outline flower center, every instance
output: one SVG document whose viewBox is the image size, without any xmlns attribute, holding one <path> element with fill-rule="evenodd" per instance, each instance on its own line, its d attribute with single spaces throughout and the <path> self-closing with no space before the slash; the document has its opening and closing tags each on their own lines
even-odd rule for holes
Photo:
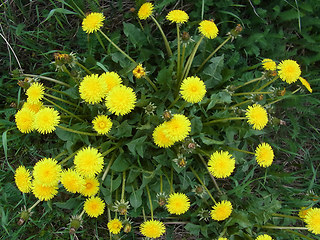
<svg viewBox="0 0 320 240">
<path fill-rule="evenodd" d="M 86 185 L 85 185 L 87 189 L 88 189 L 92 188 L 92 184 L 90 183 L 86 183 Z"/>
</svg>

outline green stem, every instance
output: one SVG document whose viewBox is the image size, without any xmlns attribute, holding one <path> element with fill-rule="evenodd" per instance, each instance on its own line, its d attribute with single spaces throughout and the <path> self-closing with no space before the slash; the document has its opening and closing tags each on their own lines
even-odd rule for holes
<svg viewBox="0 0 320 240">
<path fill-rule="evenodd" d="M 153 88 L 155 91 L 158 91 L 158 88 L 156 86 L 152 81 L 146 74 L 145 76 L 143 76 Z"/>
<path fill-rule="evenodd" d="M 302 238 L 310 240 L 315 240 L 302 234 L 289 229 L 285 229 L 285 231 L 290 232 L 290 233 L 298 236 Z"/>
<path fill-rule="evenodd" d="M 207 57 L 198 68 L 195 73 L 195 74 L 199 72 L 207 62 L 207 61 L 211 59 L 214 54 L 225 44 L 233 37 L 231 36 L 230 36 L 222 43 Z"/>
<path fill-rule="evenodd" d="M 282 100 L 286 99 L 286 97 L 282 97 L 282 98 L 275 100 L 269 103 L 264 105 L 264 107 L 271 105 Z M 296 89 L 293 93 L 292 91 L 292 95 L 299 91 L 301 88 L 300 86 L 298 89 Z"/>
<path fill-rule="evenodd" d="M 63 166 L 65 162 L 66 162 L 70 159 L 77 154 L 78 151 L 76 151 L 69 156 L 61 161 L 60 162 L 59 164 L 62 166 Z"/>
<path fill-rule="evenodd" d="M 68 84 L 52 78 L 39 75 L 25 74 L 23 74 L 23 76 L 36 78 L 40 78 L 41 79 L 50 81 L 58 84 L 63 85 L 67 87 L 70 87 L 71 89 L 72 86 Z"/>
<path fill-rule="evenodd" d="M 170 182 L 170 193 L 171 195 L 174 191 L 173 190 L 173 167 L 171 167 L 171 171 Z"/>
<path fill-rule="evenodd" d="M 150 206 L 151 214 L 151 218 L 153 221 L 153 207 L 150 193 L 148 185 L 146 185 L 146 188 L 148 196 Z"/>
<path fill-rule="evenodd" d="M 29 214 L 33 208 L 38 205 L 41 201 L 42 200 L 38 199 L 37 202 L 32 205 L 28 210 Z"/>
<path fill-rule="evenodd" d="M 119 148 L 119 147 L 121 143 L 118 143 L 117 145 L 107 150 L 101 154 L 103 157 L 107 155 L 114 150 L 118 148 Z"/>
<path fill-rule="evenodd" d="M 65 100 L 61 98 L 55 96 L 45 93 L 43 94 L 46 96 L 54 99 L 68 104 L 77 108 L 78 106 L 79 108 L 79 106 L 67 100 Z"/>
<path fill-rule="evenodd" d="M 106 52 L 106 49 L 100 37 L 96 31 L 95 34 L 100 44 L 103 48 Z"/>
<path fill-rule="evenodd" d="M 57 90 L 46 86 L 44 86 L 46 90 L 47 89 L 51 91 L 53 91 L 66 96 L 70 97 L 70 95 L 62 91 Z"/>
<path fill-rule="evenodd" d="M 83 122 L 85 121 L 74 114 L 67 110 L 63 108 L 57 104 L 50 100 L 44 97 L 42 98 L 55 106 L 61 110 L 67 113 L 77 119 Z"/>
<path fill-rule="evenodd" d="M 180 79 L 181 71 L 181 65 L 180 65 L 181 63 L 180 56 L 181 58 L 180 53 L 180 36 L 179 25 L 180 24 L 176 23 L 177 33 L 177 79 Z"/>
<path fill-rule="evenodd" d="M 212 120 L 208 122 L 202 124 L 205 125 L 210 125 L 214 123 L 227 121 L 232 120 L 243 120 L 248 118 L 245 117 L 228 117 L 230 118 L 218 119 Z"/>
<path fill-rule="evenodd" d="M 243 152 L 243 153 L 255 155 L 255 153 L 248 151 L 242 150 L 240 149 L 227 146 L 226 147 L 226 148 L 234 151 Z"/>
<path fill-rule="evenodd" d="M 85 212 L 84 208 L 83 211 L 80 213 L 79 218 L 81 219 L 83 215 Z"/>
<path fill-rule="evenodd" d="M 61 129 L 69 132 L 83 135 L 92 136 L 99 136 L 99 135 L 94 133 L 84 132 L 68 128 L 64 127 L 60 125 L 56 126 Z"/>
<path fill-rule="evenodd" d="M 112 45 L 122 54 L 132 62 L 136 64 L 137 65 L 138 65 L 132 58 L 121 49 L 104 33 L 99 29 L 99 31 Z"/>
<path fill-rule="evenodd" d="M 272 216 L 277 217 L 281 217 L 293 219 L 297 220 L 301 220 L 301 218 L 294 216 L 287 215 L 275 213 L 273 214 L 272 215 Z"/>
<path fill-rule="evenodd" d="M 163 191 L 163 179 L 161 174 L 160 176 L 160 193 L 164 192 Z"/>
<path fill-rule="evenodd" d="M 54 157 L 55 160 L 59 159 L 59 158 L 67 153 L 66 149 L 65 151 L 64 151 L 60 153 Z"/>
<path fill-rule="evenodd" d="M 217 203 L 208 189 L 204 184 L 203 182 L 198 175 L 194 169 L 190 166 L 190 168 L 193 173 L 196 177 L 202 186 L 204 187 L 208 194 L 211 198 L 216 205 Z"/>
<path fill-rule="evenodd" d="M 252 101 L 251 99 L 244 101 L 234 105 L 229 108 L 232 109 L 239 106 L 243 105 Z"/>
<path fill-rule="evenodd" d="M 154 21 L 160 32 L 163 38 L 167 52 L 170 58 L 172 56 L 172 52 L 167 39 L 160 25 L 155 18 L 151 15 L 152 20 Z"/>
<path fill-rule="evenodd" d="M 181 61 L 180 64 L 180 70 L 181 71 L 182 71 L 182 67 L 184 66 L 184 61 L 186 46 L 186 44 L 182 44 L 183 48 L 182 46 L 182 55 L 180 61 Z M 180 78 L 179 76 L 178 81 Z M 181 74 L 181 72 L 180 72 L 180 76 Z"/>
<path fill-rule="evenodd" d="M 267 225 L 269 226 L 259 226 L 260 228 L 269 229 L 279 229 L 284 230 L 288 229 L 293 230 L 309 230 L 305 227 L 286 227 L 271 225 Z"/>
<path fill-rule="evenodd" d="M 122 187 L 121 197 L 121 201 L 122 201 L 126 200 L 124 199 L 125 187 L 126 173 L 124 170 L 123 172 Z"/>
<path fill-rule="evenodd" d="M 262 86 L 258 89 L 255 91 L 258 92 L 265 88 L 275 81 L 280 77 L 277 76 L 275 77 L 271 80 Z"/>
<path fill-rule="evenodd" d="M 177 96 L 173 102 L 172 102 L 168 108 L 169 109 L 174 106 L 177 101 L 179 100 L 180 96 L 181 95 L 177 95 Z"/>
<path fill-rule="evenodd" d="M 110 160 L 104 173 L 101 180 L 103 182 L 104 181 L 111 166 L 114 160 L 115 156 L 114 154 L 113 154 Z"/>
<path fill-rule="evenodd" d="M 240 96 L 244 95 L 259 94 L 271 94 L 274 92 L 245 92 L 241 93 L 236 93 L 231 96 Z"/>
<path fill-rule="evenodd" d="M 189 102 L 184 102 L 178 110 L 178 113 L 180 113 L 188 103 Z"/>
<path fill-rule="evenodd" d="M 75 62 L 76 64 L 77 65 L 85 71 L 86 73 L 91 75 L 93 73 L 84 66 L 78 62 L 77 61 Z"/>
<path fill-rule="evenodd" d="M 265 79 L 265 77 L 263 74 L 261 77 L 250 80 L 251 81 L 246 82 L 243 84 L 234 88 L 234 90 L 238 89 L 242 87 L 255 82 L 258 81 Z"/>
</svg>

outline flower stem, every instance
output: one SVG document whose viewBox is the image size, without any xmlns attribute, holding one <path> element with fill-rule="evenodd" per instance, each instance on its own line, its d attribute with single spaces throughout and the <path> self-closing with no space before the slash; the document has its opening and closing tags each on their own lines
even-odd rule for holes
<svg viewBox="0 0 320 240">
<path fill-rule="evenodd" d="M 150 206 L 151 214 L 151 218 L 153 221 L 153 209 L 151 197 L 148 185 L 146 185 L 146 188 L 148 196 Z"/>
<path fill-rule="evenodd" d="M 265 79 L 265 77 L 263 74 L 261 77 L 250 80 L 251 81 L 246 82 L 243 84 L 234 88 L 234 90 L 238 89 L 242 87 L 255 82 L 258 81 Z"/>
<path fill-rule="evenodd" d="M 275 81 L 280 77 L 277 76 L 275 77 L 271 80 L 262 86 L 258 89 L 255 91 L 258 92 L 265 88 Z"/>
<path fill-rule="evenodd" d="M 125 187 L 126 173 L 124 170 L 123 172 L 122 187 L 121 197 L 121 201 L 122 201 L 126 200 L 124 198 Z"/>
<path fill-rule="evenodd" d="M 229 117 L 231 118 L 216 119 L 202 124 L 205 125 L 210 125 L 214 123 L 227 121 L 232 120 L 243 120 L 248 118 L 245 117 Z"/>
<path fill-rule="evenodd" d="M 37 202 L 32 205 L 28 210 L 29 214 L 33 208 L 38 205 L 41 201 L 42 200 L 38 199 Z"/>
<path fill-rule="evenodd" d="M 51 88 L 46 86 L 44 86 L 46 90 L 47 89 L 51 91 L 53 91 L 66 96 L 70 97 L 70 95 L 62 91 L 60 91 L 56 89 Z"/>
<path fill-rule="evenodd" d="M 68 128 L 64 127 L 65 126 L 58 125 L 57 127 L 63 130 L 74 133 L 83 135 L 94 136 L 99 136 L 98 134 L 94 133 L 84 132 Z"/>
<path fill-rule="evenodd" d="M 75 154 L 79 151 L 76 151 L 74 152 L 69 156 L 61 161 L 59 164 L 62 166 L 63 166 L 65 162 L 66 162 L 70 159 L 75 155 L 77 155 Z"/>
<path fill-rule="evenodd" d="M 45 96 L 49 97 L 54 99 L 68 104 L 77 108 L 78 106 L 79 108 L 79 106 L 67 100 L 65 100 L 61 98 L 54 96 L 50 94 L 44 93 Z"/>
<path fill-rule="evenodd" d="M 180 97 L 180 95 L 177 95 L 177 96 L 173 102 L 172 102 L 168 108 L 168 109 L 172 108 L 179 99 Z"/>
<path fill-rule="evenodd" d="M 273 213 L 272 216 L 277 217 L 281 217 L 293 219 L 298 220 L 303 220 L 301 218 L 294 216 L 287 215 L 275 213 Z"/>
<path fill-rule="evenodd" d="M 163 179 L 161 174 L 160 176 L 160 193 L 164 192 L 163 191 Z"/>
<path fill-rule="evenodd" d="M 158 89 L 154 83 L 152 81 L 146 74 L 144 77 L 153 88 L 155 91 L 158 91 Z"/>
<path fill-rule="evenodd" d="M 171 171 L 170 182 L 170 193 L 171 195 L 174 191 L 173 190 L 173 167 L 171 167 Z"/>
<path fill-rule="evenodd" d="M 285 229 L 285 231 L 290 232 L 290 233 L 298 236 L 302 238 L 310 240 L 314 240 L 315 239 L 306 236 L 302 234 L 289 229 Z"/>
<path fill-rule="evenodd" d="M 251 99 L 244 101 L 234 105 L 229 108 L 230 109 L 232 109 L 239 106 L 243 105 L 252 101 Z"/>
<path fill-rule="evenodd" d="M 207 61 L 211 59 L 214 54 L 225 44 L 232 38 L 231 34 L 227 39 L 216 48 L 202 63 L 197 69 L 195 73 L 195 74 L 199 72 L 207 62 Z"/>
<path fill-rule="evenodd" d="M 85 212 L 85 210 L 83 209 L 79 216 L 80 220 Z"/>
<path fill-rule="evenodd" d="M 236 93 L 231 96 L 235 96 L 248 95 L 255 94 L 270 94 L 274 92 L 244 92 L 242 93 Z"/>
<path fill-rule="evenodd" d="M 203 182 L 198 175 L 194 169 L 190 166 L 190 168 L 193 173 L 196 177 L 202 186 L 204 187 L 208 194 L 211 198 L 216 205 L 217 203 L 208 189 L 204 184 Z"/>
<path fill-rule="evenodd" d="M 91 75 L 93 73 L 91 71 L 87 69 L 84 65 L 81 64 L 77 61 L 75 62 L 76 64 L 77 65 L 85 71 L 86 73 Z"/>
<path fill-rule="evenodd" d="M 152 20 L 154 21 L 160 32 L 163 38 L 167 52 L 170 58 L 172 56 L 172 52 L 167 39 L 160 25 L 155 18 L 151 15 Z"/>
<path fill-rule="evenodd" d="M 287 229 L 292 230 L 309 230 L 305 227 L 286 227 L 271 225 L 267 225 L 269 226 L 258 226 L 265 229 L 274 229 L 289 230 Z"/>
<path fill-rule="evenodd" d="M 180 79 L 181 71 L 181 63 L 180 56 L 181 58 L 180 53 L 180 36 L 179 25 L 180 24 L 176 23 L 177 33 L 177 79 Z"/>
<path fill-rule="evenodd" d="M 52 78 L 39 75 L 27 74 L 23 74 L 23 76 L 36 78 L 40 78 L 41 79 L 50 81 L 58 84 L 63 85 L 67 87 L 72 87 L 72 86 L 68 84 Z"/>
<path fill-rule="evenodd" d="M 232 150 L 245 153 L 248 154 L 256 155 L 255 154 L 255 153 L 248 151 L 242 150 L 240 149 L 227 146 L 226 147 L 226 148 Z"/>
<path fill-rule="evenodd" d="M 115 156 L 114 154 L 113 154 L 110 160 L 104 173 L 101 180 L 103 182 L 104 181 L 111 166 L 114 160 Z"/>
<path fill-rule="evenodd" d="M 112 45 L 122 54 L 132 62 L 136 64 L 137 65 L 138 65 L 132 58 L 121 49 L 104 33 L 99 29 L 99 31 Z"/>
</svg>

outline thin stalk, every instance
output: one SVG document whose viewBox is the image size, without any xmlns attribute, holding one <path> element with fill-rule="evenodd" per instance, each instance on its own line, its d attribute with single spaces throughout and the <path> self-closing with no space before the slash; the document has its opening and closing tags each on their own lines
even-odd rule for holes
<svg viewBox="0 0 320 240">
<path fill-rule="evenodd" d="M 236 93 L 231 96 L 240 96 L 245 95 L 260 94 L 271 94 L 274 92 L 257 92 L 253 91 L 255 92 L 250 92 Z"/>
<path fill-rule="evenodd" d="M 180 108 L 178 110 L 179 114 L 181 112 L 188 103 L 189 102 L 184 102 Z"/>
<path fill-rule="evenodd" d="M 84 66 L 77 61 L 75 62 L 76 64 L 77 65 L 81 68 L 87 73 L 91 75 L 93 73 Z"/>
<path fill-rule="evenodd" d="M 107 155 L 111 152 L 116 149 L 121 145 L 119 144 L 117 144 L 117 145 L 107 150 L 101 154 L 103 157 Z"/>
<path fill-rule="evenodd" d="M 66 96 L 70 97 L 70 95 L 62 91 L 57 90 L 46 86 L 44 86 L 46 90 L 47 89 L 51 91 L 53 91 Z"/>
<path fill-rule="evenodd" d="M 185 52 L 186 48 L 186 44 L 182 44 L 182 55 L 180 61 L 181 61 L 180 64 L 180 70 L 181 72 L 184 65 Z M 177 78 L 178 80 L 181 78 Z"/>
<path fill-rule="evenodd" d="M 104 181 L 111 166 L 114 160 L 115 156 L 114 154 L 113 154 L 110 160 L 104 173 L 101 180 L 103 182 Z"/>
<path fill-rule="evenodd" d="M 95 34 L 100 44 L 103 48 L 106 52 L 106 49 L 100 37 L 96 31 Z"/>
<path fill-rule="evenodd" d="M 160 193 L 164 192 L 163 191 L 163 179 L 161 174 L 160 176 Z"/>
<path fill-rule="evenodd" d="M 225 44 L 232 38 L 231 34 L 227 39 L 216 48 L 202 63 L 197 69 L 195 73 L 195 74 L 199 72 L 207 62 L 207 61 L 211 59 L 214 54 Z"/>
<path fill-rule="evenodd" d="M 153 221 L 153 207 L 150 193 L 148 185 L 146 185 L 146 188 L 148 196 L 150 206 L 151 214 L 151 218 Z"/>
<path fill-rule="evenodd" d="M 60 153 L 54 157 L 55 160 L 59 159 L 59 158 L 67 153 L 66 149 L 65 151 L 64 151 Z"/>
<path fill-rule="evenodd" d="M 64 159 L 59 163 L 62 167 L 63 166 L 65 162 L 66 162 L 70 159 L 77 154 L 78 151 L 75 151 L 75 152 L 71 154 L 71 155 Z"/>
<path fill-rule="evenodd" d="M 42 200 L 38 199 L 37 202 L 32 205 L 28 210 L 29 214 L 33 208 L 38 205 L 41 201 Z"/>
<path fill-rule="evenodd" d="M 226 147 L 226 148 L 232 150 L 245 153 L 248 154 L 256 155 L 255 154 L 255 153 L 248 151 L 242 150 L 240 149 L 227 146 Z"/>
<path fill-rule="evenodd" d="M 64 127 L 60 125 L 56 126 L 61 129 L 69 132 L 83 135 L 92 136 L 99 136 L 99 135 L 94 133 L 84 132 L 68 128 Z"/>
<path fill-rule="evenodd" d="M 177 95 L 177 96 L 173 102 L 172 102 L 168 108 L 169 109 L 174 106 L 175 103 L 179 100 L 180 96 L 181 95 Z"/>
<path fill-rule="evenodd" d="M 230 107 L 230 109 L 243 105 L 252 101 L 250 98 L 249 100 L 247 100 L 243 102 L 241 102 Z"/>
<path fill-rule="evenodd" d="M 42 98 L 55 106 L 61 110 L 67 113 L 77 119 L 83 122 L 85 121 L 74 114 L 67 110 L 63 108 L 57 104 L 50 100 L 44 97 Z"/>
<path fill-rule="evenodd" d="M 122 201 L 126 200 L 124 198 L 125 186 L 126 176 L 126 172 L 125 171 L 123 172 L 122 185 L 121 200 L 124 200 Z"/>
<path fill-rule="evenodd" d="M 179 25 L 180 24 L 176 23 L 177 33 L 177 79 L 180 79 L 181 71 L 181 63 L 180 56 L 181 58 L 180 53 L 180 36 Z"/>
<path fill-rule="evenodd" d="M 256 92 L 258 92 L 265 88 L 275 81 L 280 77 L 277 76 L 275 77 L 271 80 L 256 90 Z"/>
<path fill-rule="evenodd" d="M 155 18 L 151 15 L 152 20 L 154 21 L 160 32 L 163 38 L 167 52 L 170 58 L 172 55 L 172 51 L 170 47 L 167 39 L 160 25 Z"/>
<path fill-rule="evenodd" d="M 68 104 L 75 107 L 79 107 L 79 106 L 67 100 L 65 100 L 61 98 L 54 96 L 50 94 L 44 93 L 45 96 L 49 97 L 54 99 Z"/>
<path fill-rule="evenodd" d="M 203 182 L 198 175 L 194 169 L 190 166 L 190 168 L 193 173 L 196 177 L 202 186 L 204 187 L 208 194 L 211 198 L 216 205 L 217 203 L 208 189 L 204 184 Z"/>
<path fill-rule="evenodd" d="M 265 77 L 263 74 L 261 77 L 253 79 L 241 85 L 234 88 L 234 90 L 238 89 L 242 87 L 255 82 L 258 81 L 265 79 Z"/>
<path fill-rule="evenodd" d="M 227 121 L 232 120 L 243 120 L 248 118 L 245 117 L 229 117 L 231 118 L 218 119 L 212 120 L 203 124 L 204 125 L 210 125 L 214 123 Z"/>
<path fill-rule="evenodd" d="M 305 227 L 286 227 L 271 225 L 267 225 L 269 226 L 258 226 L 265 229 L 278 229 L 285 230 L 289 229 L 290 230 L 309 230 Z"/>
<path fill-rule="evenodd" d="M 206 168 L 209 174 L 209 175 L 211 178 L 216 188 L 220 194 L 221 195 L 223 194 L 218 185 L 215 179 L 210 172 L 206 163 L 203 157 L 199 154 L 198 155 L 199 157 Z"/>
<path fill-rule="evenodd" d="M 144 77 L 147 81 L 153 88 L 155 91 L 158 91 L 158 88 L 156 86 L 152 81 L 146 74 Z"/>
<path fill-rule="evenodd" d="M 112 45 L 122 54 L 132 62 L 136 64 L 137 65 L 139 65 L 135 62 L 137 61 L 135 61 L 127 54 L 114 43 L 108 36 L 99 29 L 99 31 Z"/>
<path fill-rule="evenodd" d="M 69 75 L 77 84 L 78 82 L 66 67 L 67 66 L 63 65 L 61 66 L 63 71 Z"/>
<path fill-rule="evenodd" d="M 270 105 L 271 105 L 284 99 L 287 99 L 284 97 L 273 101 L 269 103 L 264 105 L 264 107 Z M 298 89 L 296 89 L 293 93 L 292 91 L 292 95 L 299 91 L 301 88 L 300 86 Z"/>
<path fill-rule="evenodd" d="M 294 216 L 287 215 L 283 214 L 274 213 L 273 215 L 272 213 L 272 216 L 277 217 L 289 218 L 290 219 L 301 220 L 301 218 Z"/>
<path fill-rule="evenodd" d="M 302 234 L 289 229 L 285 229 L 285 231 L 290 232 L 290 233 L 298 236 L 302 238 L 310 240 L 315 240 Z"/>
<path fill-rule="evenodd" d="M 80 220 L 85 212 L 85 210 L 83 209 L 79 216 Z"/>
<path fill-rule="evenodd" d="M 22 76 L 37 78 L 44 79 L 42 80 L 47 80 L 58 84 L 63 85 L 67 87 L 70 87 L 71 89 L 72 86 L 68 84 L 52 78 L 39 75 L 27 74 L 22 74 Z"/>
<path fill-rule="evenodd" d="M 173 167 L 171 167 L 171 171 L 170 182 L 170 193 L 171 195 L 174 191 L 173 190 Z"/>
</svg>

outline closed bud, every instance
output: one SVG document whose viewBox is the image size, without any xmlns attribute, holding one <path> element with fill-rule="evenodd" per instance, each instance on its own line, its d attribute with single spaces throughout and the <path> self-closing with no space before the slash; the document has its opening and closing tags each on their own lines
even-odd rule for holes
<svg viewBox="0 0 320 240">
<path fill-rule="evenodd" d="M 80 216 L 76 215 L 74 216 L 72 216 L 70 220 L 70 227 L 69 232 L 70 234 L 74 234 L 81 226 L 82 228 L 82 220 Z"/>
<path fill-rule="evenodd" d="M 262 94 L 258 94 L 260 95 L 256 95 L 256 101 L 262 101 L 264 99 L 264 95 Z"/>
<path fill-rule="evenodd" d="M 124 227 L 124 232 L 127 233 L 131 232 L 132 228 L 132 227 L 130 223 L 126 223 Z"/>
<path fill-rule="evenodd" d="M 166 109 L 163 113 L 163 117 L 165 121 L 167 121 L 171 120 L 172 116 L 173 117 L 171 113 L 171 111 L 167 110 Z"/>
<path fill-rule="evenodd" d="M 22 225 L 26 222 L 27 222 L 31 214 L 28 210 L 24 209 L 26 210 L 22 210 L 20 214 L 20 217 L 17 223 L 20 227 Z"/>
</svg>

